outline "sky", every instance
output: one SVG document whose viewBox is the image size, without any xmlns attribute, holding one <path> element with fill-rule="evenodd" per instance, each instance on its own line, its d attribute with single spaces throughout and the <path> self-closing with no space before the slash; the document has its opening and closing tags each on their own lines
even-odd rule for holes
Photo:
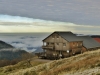
<svg viewBox="0 0 100 75">
<path fill-rule="evenodd" d="M 0 0 L 0 32 L 3 33 L 7 32 L 11 33 L 33 32 L 45 32 L 62 31 L 71 31 L 75 33 L 90 34 L 99 34 L 100 36 L 100 7 L 100 0 Z"/>
</svg>

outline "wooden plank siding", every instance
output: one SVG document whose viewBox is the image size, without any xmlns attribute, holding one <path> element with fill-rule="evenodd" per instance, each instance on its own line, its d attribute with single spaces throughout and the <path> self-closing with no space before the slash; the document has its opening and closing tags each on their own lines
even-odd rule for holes
<svg viewBox="0 0 100 75">
<path fill-rule="evenodd" d="M 83 42 L 81 41 L 75 41 L 77 42 L 73 41 L 75 42 L 70 42 L 70 49 L 72 49 L 82 47 Z"/>
<path fill-rule="evenodd" d="M 82 53 L 86 52 L 87 50 L 83 45 L 82 48 Z"/>
<path fill-rule="evenodd" d="M 55 49 L 56 50 L 69 50 L 69 42 L 57 34 L 55 33 L 53 34 L 43 41 L 43 42 L 54 43 Z M 62 45 L 65 44 L 65 46 Z"/>
</svg>

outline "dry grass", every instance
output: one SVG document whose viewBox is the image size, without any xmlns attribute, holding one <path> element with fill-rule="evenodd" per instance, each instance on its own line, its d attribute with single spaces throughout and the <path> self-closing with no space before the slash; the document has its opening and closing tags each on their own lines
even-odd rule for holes
<svg viewBox="0 0 100 75">
<path fill-rule="evenodd" d="M 83 54 L 81 54 L 67 58 L 58 60 L 55 60 L 45 64 L 39 65 L 37 66 L 24 69 L 20 69 L 20 70 L 16 72 L 8 73 L 8 75 L 57 75 L 67 73 L 73 72 L 73 73 L 77 71 L 83 71 L 87 69 L 91 69 L 96 67 L 100 67 L 100 50 L 95 50 L 97 51 L 93 51 L 87 52 Z M 99 73 L 96 74 L 99 75 Z"/>
<path fill-rule="evenodd" d="M 99 73 L 95 75 L 100 75 L 100 73 Z"/>
<path fill-rule="evenodd" d="M 22 61 L 15 65 L 13 65 L 2 67 L 0 69 L 0 75 L 8 75 L 9 73 L 13 73 L 22 69 L 26 69 L 32 67 L 37 66 L 37 65 L 46 63 L 47 62 L 39 61 L 35 61 L 36 58 L 33 58 L 30 63 L 31 63 L 31 65 L 26 62 L 28 61 L 23 60 L 25 61 Z"/>
</svg>

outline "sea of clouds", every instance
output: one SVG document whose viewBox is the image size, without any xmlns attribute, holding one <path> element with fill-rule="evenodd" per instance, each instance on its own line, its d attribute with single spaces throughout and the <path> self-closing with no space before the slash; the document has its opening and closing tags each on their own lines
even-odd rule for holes
<svg viewBox="0 0 100 75">
<path fill-rule="evenodd" d="M 8 34 L 10 33 L 6 34 L 1 34 L 0 36 L 0 40 L 4 41 L 5 42 L 10 44 L 16 48 L 23 49 L 21 50 L 26 50 L 28 52 L 33 52 L 37 50 L 37 48 L 42 46 L 43 45 L 42 40 L 50 34 L 51 33 L 30 33 L 32 34 L 28 33 L 21 33 L 17 34 L 19 33 L 12 34 L 14 33 L 10 34 L 12 33 Z"/>
</svg>

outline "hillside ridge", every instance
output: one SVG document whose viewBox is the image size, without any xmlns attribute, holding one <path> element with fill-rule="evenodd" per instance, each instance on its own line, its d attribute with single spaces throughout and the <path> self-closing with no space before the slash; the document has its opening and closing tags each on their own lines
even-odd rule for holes
<svg viewBox="0 0 100 75">
<path fill-rule="evenodd" d="M 7 48 L 15 48 L 13 46 L 5 42 L 0 40 L 0 49 Z"/>
<path fill-rule="evenodd" d="M 100 56 L 100 49 L 98 50 L 85 52 L 85 53 L 74 56 L 71 57 L 58 60 L 55 60 L 48 63 L 39 65 L 34 67 L 32 67 L 25 69 L 20 69 L 19 71 L 12 73 L 7 74 L 10 75 L 74 75 L 76 73 L 77 73 L 76 75 L 79 75 L 80 71 L 82 73 L 82 72 L 87 71 L 86 73 L 88 72 L 88 70 L 92 71 L 89 69 L 96 69 L 94 68 L 98 69 L 98 71 L 94 71 L 94 75 L 100 74 L 100 58 L 99 60 Z M 84 75 L 86 75 L 86 74 L 82 74 Z M 91 73 L 90 75 L 92 75 Z"/>
</svg>

